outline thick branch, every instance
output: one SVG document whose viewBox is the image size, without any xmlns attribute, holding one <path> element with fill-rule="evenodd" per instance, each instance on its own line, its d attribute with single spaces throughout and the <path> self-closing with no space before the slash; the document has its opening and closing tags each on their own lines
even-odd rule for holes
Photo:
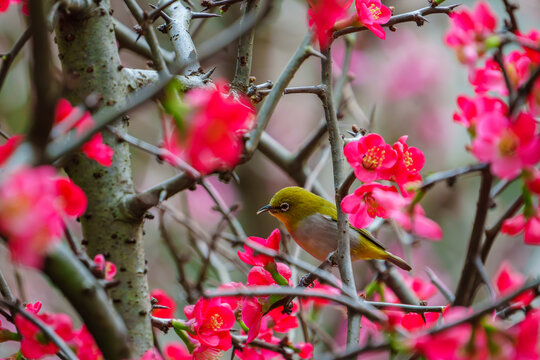
<svg viewBox="0 0 540 360">
<path fill-rule="evenodd" d="M 99 285 L 94 277 L 86 267 L 64 246 L 60 245 L 46 258 L 44 272 L 75 308 L 92 334 L 103 354 L 106 359 L 124 359 L 129 358 L 130 354 L 128 345 L 127 330 L 124 323 L 112 306 L 104 289 Z"/>
</svg>

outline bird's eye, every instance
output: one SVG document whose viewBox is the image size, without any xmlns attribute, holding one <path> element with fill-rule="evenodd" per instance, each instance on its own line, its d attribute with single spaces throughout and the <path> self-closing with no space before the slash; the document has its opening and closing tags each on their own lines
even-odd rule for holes
<svg viewBox="0 0 540 360">
<path fill-rule="evenodd" d="M 286 203 L 282 203 L 280 206 L 280 209 L 283 213 L 284 212 L 288 211 L 290 207 L 288 203 L 284 202 Z"/>
</svg>

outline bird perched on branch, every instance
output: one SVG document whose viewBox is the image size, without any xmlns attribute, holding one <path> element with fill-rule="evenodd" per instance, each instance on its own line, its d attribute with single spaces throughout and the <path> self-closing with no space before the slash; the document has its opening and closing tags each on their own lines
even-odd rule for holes
<svg viewBox="0 0 540 360">
<path fill-rule="evenodd" d="M 267 211 L 283 223 L 296 243 L 311 255 L 320 261 L 324 261 L 331 252 L 337 249 L 337 216 L 336 205 L 300 187 L 286 187 L 277 192 L 268 204 L 257 211 L 257 215 Z M 352 261 L 363 259 L 381 259 L 390 262 L 407 271 L 411 270 L 410 265 L 400 258 L 387 251 L 383 245 L 378 241 L 365 229 L 359 229 L 349 225 L 349 236 Z"/>
</svg>

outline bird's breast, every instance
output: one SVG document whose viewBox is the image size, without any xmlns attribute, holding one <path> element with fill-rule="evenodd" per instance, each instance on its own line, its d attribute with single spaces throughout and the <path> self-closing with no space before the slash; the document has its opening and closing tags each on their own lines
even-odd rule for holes
<svg viewBox="0 0 540 360">
<path fill-rule="evenodd" d="M 325 261 L 330 252 L 336 250 L 337 246 L 337 223 L 326 219 L 322 215 L 316 214 L 307 217 L 299 222 L 295 229 L 288 229 L 295 242 L 307 252 L 318 260 Z"/>
</svg>

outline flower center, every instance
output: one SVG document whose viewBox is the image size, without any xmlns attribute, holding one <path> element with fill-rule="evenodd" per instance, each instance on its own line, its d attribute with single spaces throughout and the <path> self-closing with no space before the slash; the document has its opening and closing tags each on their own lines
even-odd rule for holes
<svg viewBox="0 0 540 360">
<path fill-rule="evenodd" d="M 375 4 L 372 4 L 369 8 L 370 13 L 371 11 L 372 16 L 375 20 L 379 19 L 382 13 L 381 10 L 381 8 Z"/>
<path fill-rule="evenodd" d="M 372 147 L 367 151 L 363 157 L 362 161 L 362 165 L 365 169 L 369 170 L 373 170 L 378 168 L 382 163 L 384 161 L 385 155 L 385 150 L 380 148 L 381 147 Z"/>
<path fill-rule="evenodd" d="M 367 206 L 367 212 L 369 216 L 373 218 L 379 215 L 378 209 L 379 205 L 378 203 L 373 196 L 371 192 L 366 194 L 362 197 Z"/>
<path fill-rule="evenodd" d="M 416 170 L 417 169 L 413 167 L 414 165 L 414 161 L 409 151 L 407 151 L 403 153 L 403 161 L 405 165 L 407 170 L 410 172 L 415 172 Z"/>
<path fill-rule="evenodd" d="M 499 142 L 498 147 L 500 154 L 505 157 L 514 155 L 517 148 L 519 144 L 519 140 L 516 135 L 512 132 L 508 131 L 506 131 Z"/>
<path fill-rule="evenodd" d="M 219 330 L 223 324 L 224 322 L 222 318 L 219 314 L 215 314 L 211 316 L 210 323 L 210 327 L 214 330 Z"/>
</svg>

